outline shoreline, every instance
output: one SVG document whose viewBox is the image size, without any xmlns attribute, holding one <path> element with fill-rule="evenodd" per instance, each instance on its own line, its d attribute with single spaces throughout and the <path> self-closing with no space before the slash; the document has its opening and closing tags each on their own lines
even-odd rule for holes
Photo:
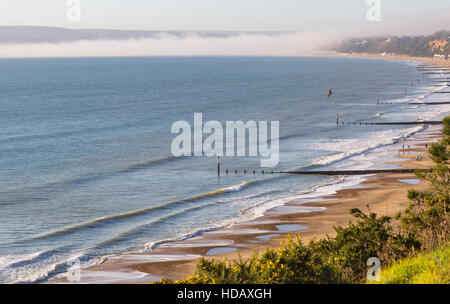
<svg viewBox="0 0 450 304">
<path fill-rule="evenodd" d="M 450 60 L 445 60 L 426 57 L 412 57 L 407 55 L 395 54 L 389 54 L 385 55 L 369 53 L 346 53 L 327 51 L 319 52 L 313 52 L 314 56 L 321 57 L 338 57 L 357 58 L 380 59 L 411 61 L 419 62 L 423 64 L 426 64 L 438 66 L 445 68 L 450 68 Z"/>
<path fill-rule="evenodd" d="M 205 256 L 209 259 L 236 259 L 240 256 L 244 259 L 267 248 L 279 248 L 281 239 L 289 233 L 299 234 L 303 241 L 323 238 L 334 233 L 333 226 L 345 226 L 351 217 L 348 211 L 352 208 L 358 208 L 367 213 L 366 205 L 370 204 L 370 210 L 379 215 L 393 216 L 408 205 L 406 194 L 409 189 L 424 190 L 428 185 L 417 177 L 411 173 L 383 173 L 363 177 L 363 181 L 350 186 L 343 185 L 333 194 L 311 199 L 293 199 L 281 207 L 277 207 L 267 212 L 261 217 L 216 230 L 206 232 L 184 240 L 165 243 L 148 252 L 119 255 L 90 268 L 82 269 L 82 282 L 86 277 L 91 282 L 126 283 L 144 283 L 164 278 L 183 279 L 194 273 L 198 257 Z M 431 126 L 412 135 L 402 142 L 389 145 L 392 151 L 398 151 L 397 160 L 385 164 L 396 165 L 400 168 L 425 168 L 432 164 L 425 152 L 424 145 L 442 139 L 439 126 Z M 368 56 L 352 56 L 354 57 L 410 60 L 414 57 Z M 66 283 L 65 278 L 50 279 L 47 283 Z M 420 154 L 424 159 L 419 162 L 414 158 Z M 407 149 L 401 147 L 405 144 L 412 147 Z"/>
</svg>

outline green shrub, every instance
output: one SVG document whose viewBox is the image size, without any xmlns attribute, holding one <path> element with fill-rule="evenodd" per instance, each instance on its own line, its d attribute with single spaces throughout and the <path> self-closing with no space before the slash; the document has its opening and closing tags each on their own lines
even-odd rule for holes
<svg viewBox="0 0 450 304">
<path fill-rule="evenodd" d="M 196 274 L 183 281 L 177 281 L 163 280 L 162 283 L 206 284 L 210 283 L 225 284 L 281 284 L 306 283 L 310 284 L 315 283 L 339 283 L 339 274 L 333 263 L 331 263 L 318 251 L 313 250 L 313 246 L 304 245 L 298 236 L 289 235 L 278 250 L 272 249 L 268 249 L 262 254 L 256 254 L 246 261 L 240 259 L 236 261 L 229 262 L 225 260 L 221 261 L 207 260 L 203 258 L 198 261 Z"/>
<path fill-rule="evenodd" d="M 450 206 L 450 169 L 449 164 L 450 152 L 449 148 L 450 126 L 450 115 L 444 119 L 444 139 L 441 141 L 432 145 L 429 150 L 431 156 L 436 165 L 429 171 L 417 171 L 418 175 L 431 183 L 431 190 L 421 192 L 410 190 L 408 194 L 408 198 L 411 202 L 408 207 L 404 212 L 398 214 L 397 218 L 401 220 L 403 230 L 411 237 L 422 243 L 422 250 L 429 250 L 445 243 L 449 240 L 450 230 L 450 220 L 449 216 Z"/>
<path fill-rule="evenodd" d="M 404 259 L 381 271 L 381 282 L 372 282 L 370 283 L 387 284 L 450 284 L 450 244 L 446 244 L 446 245 L 429 253 L 417 255 L 417 257 Z"/>
<path fill-rule="evenodd" d="M 386 264 L 405 256 L 419 244 L 409 237 L 394 233 L 393 229 L 390 224 L 391 218 L 386 216 L 378 217 L 373 213 L 365 214 L 358 209 L 351 209 L 351 214 L 360 220 L 355 223 L 349 222 L 348 227 L 335 227 L 336 237 L 320 241 L 319 244 L 323 244 L 323 248 L 327 248 L 326 255 L 337 257 L 337 261 L 342 272 L 342 276 L 345 281 L 356 283 L 362 281 L 366 276 L 367 269 L 366 262 L 371 257 L 377 257 Z"/>
<path fill-rule="evenodd" d="M 256 254 L 246 261 L 241 259 L 231 262 L 200 259 L 197 265 L 197 272 L 186 280 L 180 281 L 163 280 L 162 283 L 204 284 L 212 283 L 223 284 L 292 284 L 359 283 L 365 278 L 367 270 L 366 262 L 369 257 L 379 257 L 385 261 L 391 260 L 395 257 L 406 256 L 413 243 L 399 235 L 394 233 L 389 223 L 391 218 L 384 216 L 379 218 L 373 213 L 367 215 L 357 209 L 353 209 L 350 214 L 359 219 L 355 224 L 349 221 L 349 227 L 335 227 L 336 237 L 317 241 L 313 241 L 303 244 L 299 236 L 289 235 L 278 250 L 268 249 L 262 254 Z"/>
</svg>

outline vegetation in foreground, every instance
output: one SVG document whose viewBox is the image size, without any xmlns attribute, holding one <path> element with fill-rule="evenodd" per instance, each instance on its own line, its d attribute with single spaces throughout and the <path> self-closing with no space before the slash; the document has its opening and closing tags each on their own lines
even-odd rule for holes
<svg viewBox="0 0 450 304">
<path fill-rule="evenodd" d="M 394 219 L 386 216 L 379 217 L 370 211 L 366 214 L 357 208 L 349 211 L 356 219 L 355 223 L 350 221 L 348 227 L 335 227 L 336 236 L 317 241 L 303 243 L 299 236 L 291 235 L 282 241 L 280 249 L 267 249 L 263 254 L 255 254 L 248 260 L 224 261 L 207 260 L 203 258 L 198 261 L 196 273 L 186 280 L 178 281 L 164 279 L 159 283 L 208 284 L 237 284 L 342 283 L 365 283 L 367 275 L 367 260 L 372 257 L 379 258 L 386 273 L 382 272 L 382 283 L 440 283 L 449 282 L 449 234 L 450 171 L 449 167 L 450 151 L 450 115 L 444 119 L 444 139 L 430 147 L 429 152 L 435 164 L 431 170 L 417 172 L 417 174 L 431 183 L 431 190 L 422 192 L 409 191 L 408 196 L 410 203 L 407 209 L 397 215 L 395 220 L 400 222 L 396 231 L 391 224 Z"/>
<path fill-rule="evenodd" d="M 386 269 L 383 270 L 381 276 L 381 281 L 371 283 L 386 284 L 450 284 L 450 244 L 447 243 L 446 245 L 438 248 L 428 253 L 419 254 L 417 257 L 407 258 L 395 263 Z"/>
</svg>

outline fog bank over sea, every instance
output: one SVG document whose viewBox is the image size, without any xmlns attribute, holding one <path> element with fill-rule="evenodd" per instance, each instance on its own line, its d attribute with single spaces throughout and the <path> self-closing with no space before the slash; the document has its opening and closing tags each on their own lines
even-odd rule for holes
<svg viewBox="0 0 450 304">
<path fill-rule="evenodd" d="M 113 56 L 209 56 L 213 55 L 222 56 L 255 56 L 290 56 L 303 55 L 319 48 L 327 43 L 338 41 L 336 33 L 323 33 L 284 31 L 151 31 L 129 30 L 77 29 L 70 29 L 51 27 L 17 26 L 0 26 L 0 57 L 90 57 Z"/>
</svg>

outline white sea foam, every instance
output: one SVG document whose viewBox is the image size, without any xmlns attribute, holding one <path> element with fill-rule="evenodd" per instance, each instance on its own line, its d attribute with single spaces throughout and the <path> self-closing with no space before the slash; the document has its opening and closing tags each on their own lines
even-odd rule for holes
<svg viewBox="0 0 450 304">
<path fill-rule="evenodd" d="M 250 183 L 248 182 L 243 182 L 243 183 L 236 185 L 225 188 L 219 190 L 219 192 L 225 192 L 223 193 L 232 192 L 236 192 L 240 191 L 246 187 L 250 185 Z"/>
<path fill-rule="evenodd" d="M 12 283 L 33 283 L 40 282 L 57 273 L 64 272 L 64 269 L 69 268 L 69 264 L 67 262 L 82 258 L 83 253 L 79 253 L 71 255 L 65 254 L 58 254 L 52 251 L 48 251 L 44 252 L 37 252 L 29 255 L 10 257 L 2 257 L 0 260 L 1 265 L 0 268 L 0 275 L 1 281 Z M 83 266 L 85 267 L 96 264 L 96 261 L 91 261 L 92 262 L 88 265 Z M 53 252 L 52 255 L 48 253 Z"/>
<path fill-rule="evenodd" d="M 298 203 L 310 201 L 313 199 L 319 200 L 323 197 L 335 194 L 339 189 L 356 186 L 368 178 L 369 174 L 365 176 L 348 176 L 337 178 L 330 182 L 313 186 L 309 189 L 274 199 L 269 199 L 263 200 L 245 208 L 240 211 L 241 216 L 241 220 L 252 220 L 263 216 L 268 211 L 277 207 L 283 206 L 287 203 L 295 200 Z M 313 207 L 312 206 L 310 211 L 317 211 L 317 208 Z"/>
<path fill-rule="evenodd" d="M 340 152 L 329 156 L 325 156 L 315 160 L 312 165 L 321 165 L 319 166 L 329 165 L 348 158 L 368 151 L 383 146 L 393 144 L 405 139 L 415 133 L 424 129 L 423 125 L 403 130 L 389 130 L 376 133 L 365 139 L 357 139 L 353 138 L 323 141 L 319 143 L 313 144 L 310 147 L 311 149 L 333 151 L 331 152 Z"/>
</svg>

